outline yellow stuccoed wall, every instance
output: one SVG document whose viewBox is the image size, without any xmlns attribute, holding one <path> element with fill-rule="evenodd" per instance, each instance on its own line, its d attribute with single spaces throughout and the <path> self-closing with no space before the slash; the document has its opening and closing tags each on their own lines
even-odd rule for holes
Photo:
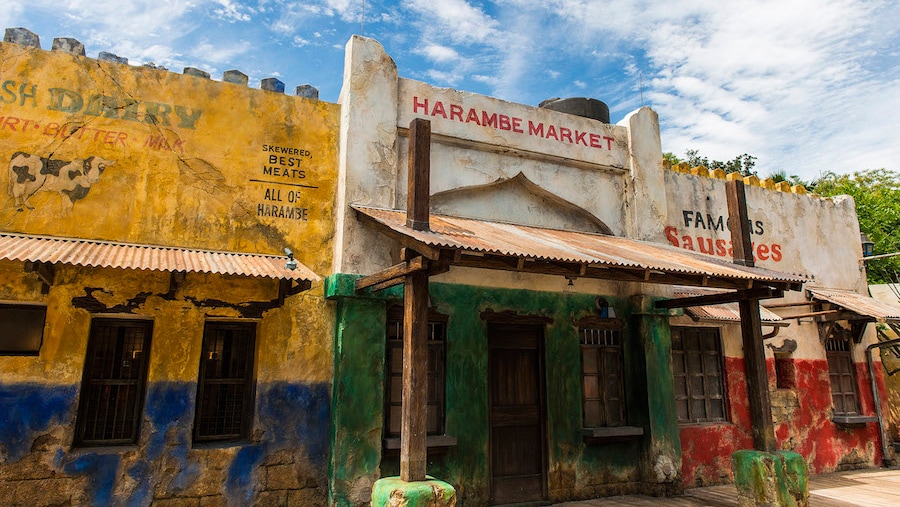
<svg viewBox="0 0 900 507">
<path fill-rule="evenodd" d="M 279 255 L 287 246 L 298 260 L 322 276 L 330 267 L 339 106 L 146 67 L 136 67 L 3 43 L 0 48 L 0 187 L 5 190 L 0 211 L 0 228 L 6 231 Z M 260 380 L 276 380 L 307 373 L 325 381 L 332 364 L 320 340 L 310 344 L 309 336 L 326 336 L 330 325 L 315 288 L 308 293 L 290 297 L 283 309 L 271 310 L 259 325 L 259 336 L 279 336 L 285 339 L 259 341 Z M 100 157 L 112 161 L 82 199 L 72 202 L 62 192 L 38 191 L 28 199 L 34 209 L 17 210 L 10 180 L 12 155 L 21 152 L 62 161 Z M 168 289 L 168 276 L 116 270 L 85 271 L 83 283 L 113 289 L 108 306 L 118 305 L 139 292 L 165 293 Z M 232 302 L 270 300 L 277 296 L 275 282 L 189 274 L 182 291 L 189 293 L 196 288 Z M 141 311 L 163 318 L 191 319 L 178 304 L 154 304 L 151 298 Z M 50 321 L 40 361 L 56 365 L 54 325 Z M 196 377 L 196 371 L 160 373 L 158 362 L 151 364 L 151 378 L 189 379 Z M 156 323 L 154 349 L 185 348 L 184 344 L 169 344 Z M 6 291 L 2 299 L 34 301 L 39 292 Z M 82 324 L 88 312 L 78 311 L 62 317 L 69 327 Z M 58 287 L 48 296 L 64 302 L 84 292 L 74 286 L 71 294 L 61 295 Z M 270 216 L 290 209 L 299 216 L 306 212 L 306 220 Z M 41 376 L 47 365 L 25 367 L 30 375 Z M 74 364 L 75 372 L 59 382 L 80 378 L 80 364 Z M 204 314 L 238 317 L 221 308 Z M 146 113 L 165 110 L 154 124 Z M 11 274 L 34 285 L 34 276 L 19 277 L 17 268 Z M 303 171 L 302 179 L 297 171 L 284 177 L 285 169 Z M 279 147 L 282 152 L 265 151 L 266 147 Z M 34 363 L 33 359 L 12 359 L 16 362 Z M 94 280 L 106 276 L 116 280 Z"/>
<path fill-rule="evenodd" d="M 280 254 L 284 246 L 294 248 L 297 258 L 318 273 L 329 264 L 327 240 L 333 235 L 332 203 L 336 180 L 338 105 L 153 69 L 123 65 L 4 43 L 0 47 L 0 158 L 4 171 L 3 188 L 9 190 L 7 165 L 16 151 L 67 161 L 97 156 L 114 161 L 91 187 L 87 196 L 69 206 L 59 192 L 37 192 L 30 200 L 35 209 L 18 212 L 8 191 L 0 211 L 0 222 L 5 230 L 203 248 Z M 259 215 L 260 204 L 307 208 L 308 221 Z M 302 170 L 305 177 L 264 175 L 264 166 Z M 266 145 L 296 150 L 271 165 Z M 113 98 L 115 109 L 98 107 L 97 96 Z M 154 125 L 146 111 L 172 111 L 158 115 Z"/>
<path fill-rule="evenodd" d="M 0 412 L 29 414 L 27 428 L 11 420 L 0 431 L 0 484 L 14 506 L 38 498 L 45 503 L 146 503 L 146 499 L 246 504 L 282 497 L 297 505 L 324 505 L 327 493 L 325 460 L 330 423 L 333 317 L 323 298 L 321 281 L 278 304 L 278 280 L 190 272 L 172 296 L 169 273 L 56 264 L 54 281 L 47 294 L 41 293 L 41 282 L 18 261 L 0 260 L 0 303 L 43 303 L 47 309 L 43 340 L 38 356 L 0 356 Z M 290 247 L 296 259 L 324 279 L 331 267 L 339 126 L 339 105 L 146 67 L 137 67 L 2 42 L 0 46 L 0 234 L 5 232 L 277 255 Z M 124 449 L 99 452 L 71 448 L 91 320 L 99 316 L 153 320 L 145 401 L 138 445 Z M 209 319 L 251 320 L 256 323 L 255 414 L 249 440 L 206 449 L 190 442 L 204 325 Z M 21 169 L 42 159 L 61 168 L 57 179 Z M 34 491 L 35 480 L 50 476 L 56 481 Z M 106 161 L 102 174 L 97 171 L 100 158 Z"/>
</svg>

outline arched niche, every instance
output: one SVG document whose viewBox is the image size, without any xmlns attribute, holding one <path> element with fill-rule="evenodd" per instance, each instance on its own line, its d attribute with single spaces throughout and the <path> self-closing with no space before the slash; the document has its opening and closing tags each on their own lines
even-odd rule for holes
<svg viewBox="0 0 900 507">
<path fill-rule="evenodd" d="M 612 235 L 612 231 L 605 223 L 588 211 L 544 189 L 531 181 L 520 172 L 515 177 L 498 180 L 489 184 L 458 188 L 434 194 L 430 199 L 431 211 L 439 214 L 527 225 L 538 227 Z"/>
</svg>

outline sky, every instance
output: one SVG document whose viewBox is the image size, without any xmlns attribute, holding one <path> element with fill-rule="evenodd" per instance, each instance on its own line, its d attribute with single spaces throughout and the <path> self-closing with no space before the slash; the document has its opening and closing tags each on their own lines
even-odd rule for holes
<svg viewBox="0 0 900 507">
<path fill-rule="evenodd" d="M 659 113 L 663 150 L 683 158 L 687 149 L 694 149 L 710 159 L 729 160 L 745 152 L 756 157 L 761 178 L 780 170 L 810 181 L 826 171 L 841 173 L 880 168 L 900 171 L 900 142 L 896 137 L 900 121 L 900 0 L 500 0 L 495 2 L 458 0 L 313 0 L 298 2 L 279 0 L 5 0 L 0 11 L 0 28 L 26 27 L 40 36 L 42 48 L 49 49 L 54 37 L 72 37 L 84 43 L 88 57 L 106 50 L 139 65 L 150 62 L 178 73 L 188 66 L 203 69 L 219 80 L 225 70 L 237 69 L 250 76 L 250 86 L 258 87 L 261 79 L 275 77 L 285 83 L 288 94 L 302 83 L 318 87 L 321 100 L 337 102 L 342 82 L 345 44 L 356 33 L 377 39 L 396 63 L 400 76 L 534 106 L 551 97 L 593 97 L 608 104 L 613 124 L 644 104 Z"/>
</svg>

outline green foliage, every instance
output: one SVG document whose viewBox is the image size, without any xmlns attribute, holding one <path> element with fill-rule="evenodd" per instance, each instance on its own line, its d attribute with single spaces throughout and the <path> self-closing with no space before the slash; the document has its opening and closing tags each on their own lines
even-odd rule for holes
<svg viewBox="0 0 900 507">
<path fill-rule="evenodd" d="M 744 176 L 755 175 L 756 173 L 753 169 L 756 164 L 757 157 L 745 153 L 737 156 L 734 159 L 726 161 L 713 160 L 700 155 L 699 150 L 686 150 L 684 160 L 670 152 L 663 153 L 663 158 L 668 161 L 673 165 L 682 162 L 687 162 L 691 167 L 704 166 L 711 171 L 717 169 L 723 169 L 726 173 L 739 172 Z"/>
<path fill-rule="evenodd" d="M 825 196 L 849 195 L 854 198 L 861 231 L 866 234 L 875 245 L 874 250 L 875 255 L 900 252 L 900 174 L 886 169 L 876 169 L 855 172 L 851 174 L 837 174 L 833 172 L 827 172 L 811 184 L 816 193 Z M 866 263 L 869 283 L 897 283 L 900 270 L 900 256 L 870 261 Z"/>
<path fill-rule="evenodd" d="M 784 170 L 779 170 L 769 175 L 768 178 L 772 179 L 776 183 L 784 181 L 788 182 L 791 186 L 802 185 L 811 193 L 814 189 L 814 183 L 802 180 L 798 175 L 787 175 Z"/>
</svg>

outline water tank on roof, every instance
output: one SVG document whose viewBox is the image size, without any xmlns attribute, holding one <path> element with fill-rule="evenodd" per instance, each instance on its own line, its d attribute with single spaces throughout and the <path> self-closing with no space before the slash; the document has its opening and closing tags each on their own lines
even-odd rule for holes
<svg viewBox="0 0 900 507">
<path fill-rule="evenodd" d="M 605 103 L 597 99 L 577 97 L 578 98 L 554 98 L 545 100 L 539 104 L 539 107 L 556 111 L 593 119 L 609 124 L 610 122 L 609 108 Z"/>
</svg>

